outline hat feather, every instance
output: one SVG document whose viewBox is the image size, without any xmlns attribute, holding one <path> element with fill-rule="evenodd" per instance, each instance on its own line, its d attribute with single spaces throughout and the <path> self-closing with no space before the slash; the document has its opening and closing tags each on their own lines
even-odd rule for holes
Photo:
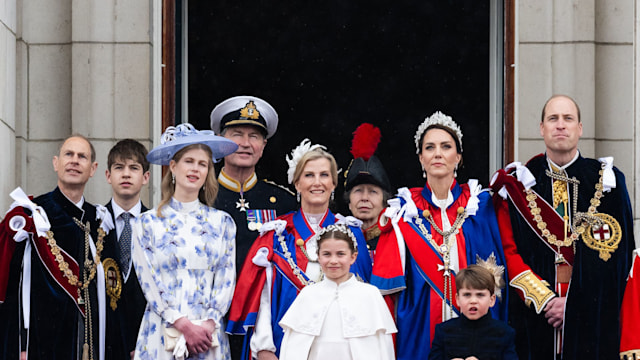
<svg viewBox="0 0 640 360">
<path fill-rule="evenodd" d="M 379 128 L 369 123 L 364 123 L 359 126 L 356 129 L 353 133 L 351 152 L 354 158 L 363 158 L 366 162 L 374 154 L 381 139 L 381 132 Z"/>
</svg>

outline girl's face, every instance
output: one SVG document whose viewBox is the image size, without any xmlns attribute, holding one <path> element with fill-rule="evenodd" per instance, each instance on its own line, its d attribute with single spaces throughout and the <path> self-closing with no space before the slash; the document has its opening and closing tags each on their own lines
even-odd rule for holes
<svg viewBox="0 0 640 360">
<path fill-rule="evenodd" d="M 327 278 L 339 284 L 349 279 L 351 275 L 349 271 L 351 266 L 355 261 L 357 256 L 357 252 L 352 252 L 347 242 L 340 239 L 330 238 L 322 241 L 318 250 L 319 256 L 318 260 L 326 278 Z"/>
<path fill-rule="evenodd" d="M 169 167 L 175 178 L 176 192 L 195 193 L 197 194 L 199 190 L 204 184 L 207 178 L 209 163 L 211 160 L 207 152 L 199 148 L 195 148 L 187 151 L 178 161 L 171 160 Z"/>
</svg>

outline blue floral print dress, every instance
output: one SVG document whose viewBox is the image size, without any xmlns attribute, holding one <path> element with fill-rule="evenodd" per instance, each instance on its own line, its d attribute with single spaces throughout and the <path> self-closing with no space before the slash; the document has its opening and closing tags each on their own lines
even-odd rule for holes
<svg viewBox="0 0 640 360">
<path fill-rule="evenodd" d="M 198 202 L 182 203 L 172 198 L 162 211 L 163 217 L 158 217 L 156 208 L 144 213 L 136 223 L 133 250 L 134 265 L 143 291 L 148 302 L 138 335 L 134 359 L 174 359 L 172 352 L 165 350 L 163 326 L 169 327 L 178 319 L 185 316 L 192 321 L 214 319 L 216 326 L 214 334 L 220 345 L 200 354 L 190 354 L 189 359 L 230 359 L 228 339 L 224 331 L 223 318 L 229 307 L 235 286 L 235 239 L 236 227 L 229 214 Z"/>
</svg>

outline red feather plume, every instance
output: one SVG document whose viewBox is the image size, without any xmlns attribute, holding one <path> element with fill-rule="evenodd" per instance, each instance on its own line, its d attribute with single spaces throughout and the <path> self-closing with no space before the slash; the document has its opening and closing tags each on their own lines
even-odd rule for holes
<svg viewBox="0 0 640 360">
<path fill-rule="evenodd" d="M 353 138 L 352 142 L 351 153 L 355 159 L 360 157 L 367 161 L 374 154 L 381 139 L 381 133 L 379 128 L 369 123 L 364 123 L 359 126 L 356 129 L 353 133 Z"/>
</svg>

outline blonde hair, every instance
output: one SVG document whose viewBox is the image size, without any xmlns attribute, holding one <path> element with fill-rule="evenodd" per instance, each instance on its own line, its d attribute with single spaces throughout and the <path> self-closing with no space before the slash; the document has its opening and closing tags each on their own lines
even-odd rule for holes
<svg viewBox="0 0 640 360">
<path fill-rule="evenodd" d="M 208 171 L 203 188 L 199 189 L 198 197 L 199 201 L 208 206 L 212 207 L 217 196 L 219 186 L 215 175 L 215 171 L 213 163 L 211 150 L 207 145 L 198 143 L 186 146 L 178 151 L 174 156 L 172 161 L 179 162 L 186 152 L 195 149 L 200 149 L 205 151 L 208 155 L 209 160 L 208 165 Z M 172 177 L 173 173 L 168 170 L 163 178 L 161 187 L 162 199 L 158 206 L 157 212 L 157 216 L 161 218 L 163 217 L 161 210 L 164 206 L 168 204 L 175 192 L 175 185 Z"/>
<path fill-rule="evenodd" d="M 337 187 L 338 180 L 337 163 L 334 157 L 328 152 L 320 148 L 315 149 L 307 152 L 302 156 L 298 162 L 293 176 L 293 180 L 292 184 L 296 184 L 301 176 L 305 166 L 307 162 L 323 158 L 327 159 L 330 163 L 330 170 L 332 178 L 333 185 Z"/>
</svg>

